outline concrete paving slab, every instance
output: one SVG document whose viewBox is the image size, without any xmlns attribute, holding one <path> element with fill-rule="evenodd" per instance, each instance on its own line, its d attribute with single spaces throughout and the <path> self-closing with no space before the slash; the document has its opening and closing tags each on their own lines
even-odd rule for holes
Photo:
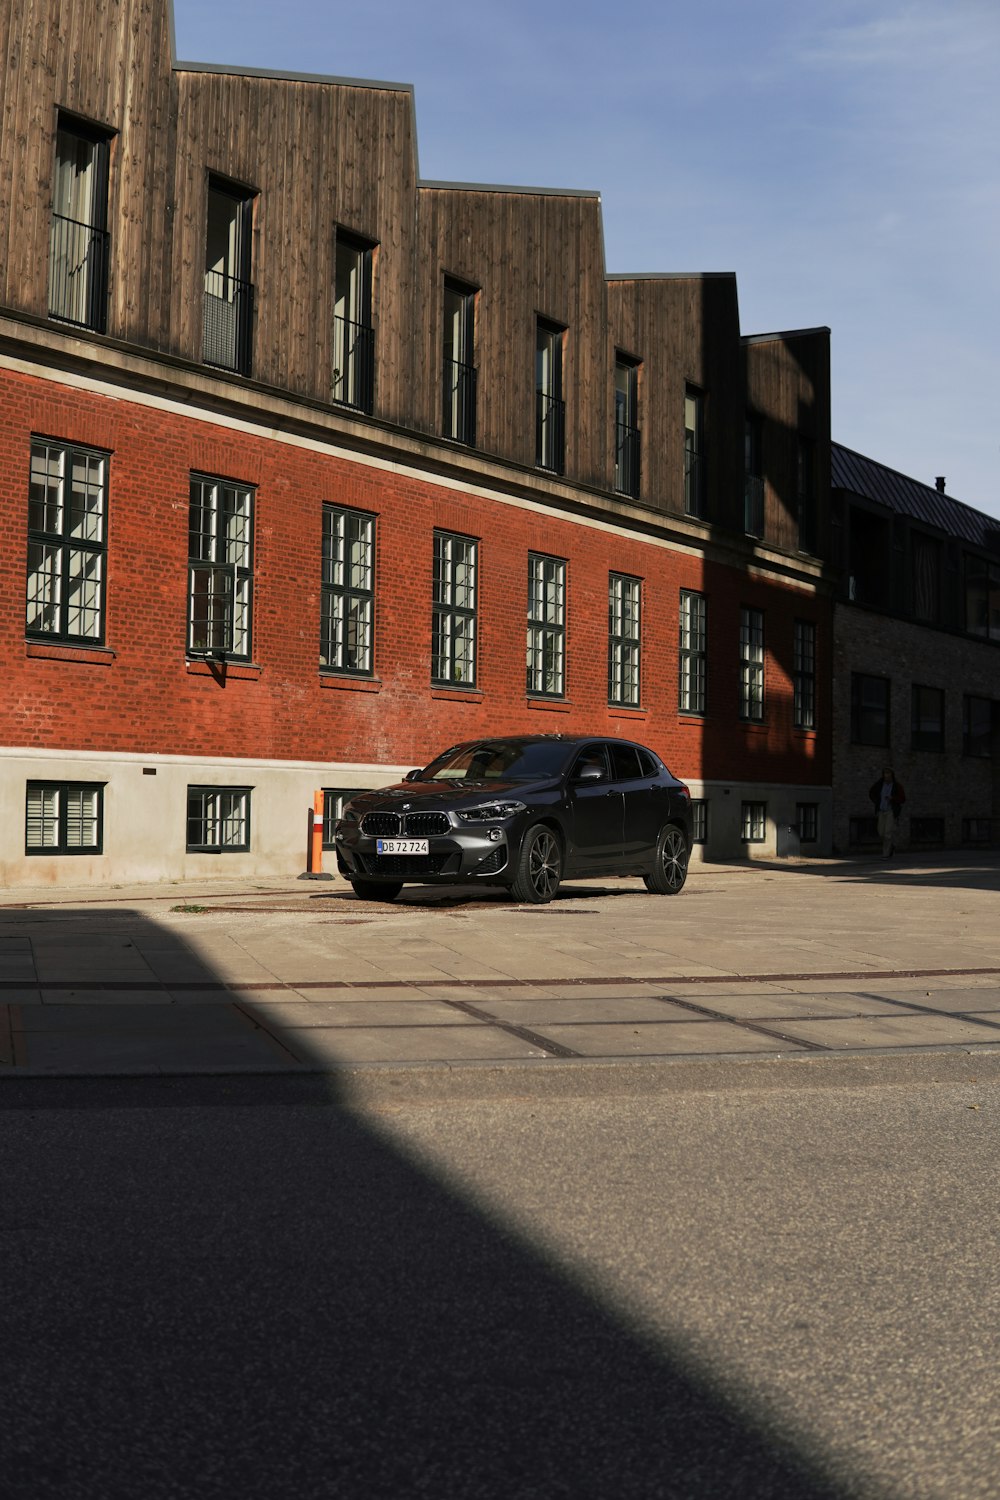
<svg viewBox="0 0 1000 1500">
<path fill-rule="evenodd" d="M 470 1026 L 369 1028 L 312 1030 L 308 1034 L 308 1060 L 310 1065 L 374 1062 L 428 1062 L 499 1061 L 545 1057 L 544 1050 L 494 1027 L 476 1024 Z"/>
<path fill-rule="evenodd" d="M 679 1056 L 754 1053 L 803 1050 L 796 1042 L 783 1043 L 738 1026 L 719 1022 L 688 1020 L 635 1026 L 627 1024 L 558 1025 L 552 1024 L 533 1028 L 543 1040 L 547 1038 L 583 1057 Z"/>
<path fill-rule="evenodd" d="M 999 1045 L 1000 1031 L 944 1015 L 904 1015 L 882 1016 L 852 1020 L 845 1018 L 839 1021 L 820 1021 L 797 1020 L 788 1026 L 796 1037 L 828 1047 L 851 1048 L 974 1045 Z"/>
<path fill-rule="evenodd" d="M 247 1013 L 264 1024 L 285 1030 L 342 1027 L 376 1027 L 463 1025 L 479 1025 L 473 1017 L 464 1015 L 450 1006 L 414 998 L 405 1000 L 389 1000 L 374 998 L 366 1001 L 348 1000 L 326 1001 L 272 1001 L 247 1003 L 243 1007 Z"/>
<path fill-rule="evenodd" d="M 875 1014 L 900 1015 L 899 1005 L 869 997 L 862 997 L 853 992 L 828 994 L 820 991 L 804 996 L 787 993 L 776 995 L 772 992 L 760 993 L 750 987 L 739 993 L 720 994 L 716 992 L 678 995 L 678 999 L 685 999 L 737 1019 L 768 1021 L 796 1021 L 813 1018 L 853 1018 Z"/>
<path fill-rule="evenodd" d="M 691 1019 L 681 1007 L 651 998 L 631 996 L 591 996 L 584 992 L 578 991 L 563 998 L 507 999 L 499 997 L 487 998 L 479 1003 L 490 1015 L 507 1024 L 527 1026 L 537 1030 L 546 1030 L 552 1026 L 580 1023 L 636 1023 Z"/>
</svg>

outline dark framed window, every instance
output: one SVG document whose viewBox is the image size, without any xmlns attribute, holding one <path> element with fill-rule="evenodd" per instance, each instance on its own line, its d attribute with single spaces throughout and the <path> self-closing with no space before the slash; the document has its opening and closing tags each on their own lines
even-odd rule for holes
<svg viewBox="0 0 1000 1500">
<path fill-rule="evenodd" d="M 940 689 L 913 684 L 911 690 L 911 749 L 943 752 L 945 746 L 945 693 Z"/>
<path fill-rule="evenodd" d="M 50 781 L 28 781 L 26 787 L 25 854 L 70 855 L 101 853 L 103 849 L 103 784 Z"/>
<path fill-rule="evenodd" d="M 874 844 L 880 842 L 877 826 L 877 820 L 873 815 L 854 816 L 849 819 L 849 843 L 851 847 L 859 847 Z"/>
<path fill-rule="evenodd" d="M 223 659 L 250 660 L 253 581 L 253 489 L 218 478 L 194 474 L 190 479 L 188 654 Z"/>
<path fill-rule="evenodd" d="M 708 835 L 708 802 L 704 799 L 692 799 L 691 804 L 692 826 L 692 843 L 706 844 Z"/>
<path fill-rule="evenodd" d="M 623 355 L 617 354 L 615 363 L 615 492 L 637 499 L 640 491 L 641 438 L 638 426 L 638 396 L 639 364 Z"/>
<path fill-rule="evenodd" d="M 565 462 L 565 403 L 563 397 L 563 351 L 565 332 L 562 328 L 539 318 L 536 329 L 535 385 L 536 392 L 536 466 L 558 474 L 563 474 Z"/>
<path fill-rule="evenodd" d="M 797 497 L 799 550 L 812 554 L 817 550 L 817 518 L 815 446 L 811 439 L 799 436 L 797 448 Z"/>
<path fill-rule="evenodd" d="M 744 801 L 741 805 L 741 840 L 745 843 L 758 843 L 764 841 L 766 835 L 767 803 L 762 801 Z"/>
<path fill-rule="evenodd" d="M 934 624 L 941 620 L 941 581 L 943 552 L 940 541 L 916 531 L 911 531 L 911 575 L 913 614 L 918 621 Z"/>
<path fill-rule="evenodd" d="M 353 798 L 361 795 L 365 789 L 356 787 L 347 788 L 339 787 L 326 787 L 322 789 L 324 795 L 322 845 L 324 850 L 335 850 L 335 826 L 343 811 L 344 805 Z"/>
<path fill-rule="evenodd" d="M 474 539 L 437 530 L 434 534 L 431 680 L 440 685 L 474 687 L 476 680 L 477 590 L 478 543 Z"/>
<path fill-rule="evenodd" d="M 744 484 L 744 530 L 747 535 L 761 539 L 764 534 L 764 483 L 762 463 L 762 422 L 758 415 L 750 413 L 745 418 Z"/>
<path fill-rule="evenodd" d="M 566 564 L 564 560 L 532 553 L 528 559 L 527 659 L 526 674 L 527 691 L 531 694 L 560 698 L 565 692 Z"/>
<path fill-rule="evenodd" d="M 890 741 L 890 683 L 888 679 L 861 673 L 851 673 L 851 743 L 881 747 L 888 746 Z"/>
<path fill-rule="evenodd" d="M 373 411 L 374 379 L 374 332 L 372 314 L 372 293 L 374 245 L 339 229 L 336 236 L 334 310 L 332 337 L 333 349 L 331 394 L 333 401 L 369 414 Z"/>
<path fill-rule="evenodd" d="M 797 828 L 800 844 L 818 842 L 818 803 L 797 803 Z"/>
<path fill-rule="evenodd" d="M 681 712 L 702 715 L 706 712 L 707 692 L 707 600 L 703 594 L 681 589 L 679 615 L 679 707 Z"/>
<path fill-rule="evenodd" d="M 60 113 L 56 134 L 50 238 L 48 314 L 54 318 L 102 333 L 106 331 L 110 253 L 108 225 L 109 166 L 111 135 Z"/>
<path fill-rule="evenodd" d="M 471 446 L 476 442 L 476 392 L 477 374 L 474 357 L 476 290 L 446 277 L 444 283 L 442 384 L 443 388 L 442 432 L 444 436 Z"/>
<path fill-rule="evenodd" d="M 793 723 L 796 728 L 811 729 L 816 728 L 816 627 L 814 622 L 795 619 L 793 629 Z"/>
<path fill-rule="evenodd" d="M 254 290 L 251 278 L 252 234 L 254 196 L 247 188 L 210 176 L 208 189 L 203 321 L 203 360 L 207 364 L 244 375 L 251 374 L 254 306 Z"/>
<path fill-rule="evenodd" d="M 320 667 L 360 676 L 372 676 L 374 668 L 373 643 L 375 546 L 375 517 L 367 513 L 326 504 L 323 508 L 323 542 L 320 653 Z"/>
<path fill-rule="evenodd" d="M 762 722 L 764 715 L 764 616 L 762 610 L 742 606 L 740 613 L 740 677 L 739 712 L 742 719 L 752 722 Z"/>
<path fill-rule="evenodd" d="M 963 818 L 962 827 L 962 844 L 983 845 L 989 845 L 992 841 L 992 819 L 988 816 Z"/>
<path fill-rule="evenodd" d="M 945 831 L 945 826 L 943 817 L 928 816 L 912 817 L 910 823 L 910 841 L 912 845 L 940 845 L 944 843 Z"/>
<path fill-rule="evenodd" d="M 26 602 L 25 626 L 27 637 L 83 644 L 100 644 L 104 642 L 109 454 L 40 438 L 32 438 L 30 454 Z"/>
<path fill-rule="evenodd" d="M 966 554 L 964 573 L 965 613 L 965 628 L 971 634 L 993 640 L 1000 640 L 1000 564 L 995 564 L 971 554 Z"/>
<path fill-rule="evenodd" d="M 987 698 L 968 695 L 963 697 L 963 755 L 972 757 L 989 759 L 992 753 L 993 709 L 993 701 Z"/>
<path fill-rule="evenodd" d="M 704 456 L 704 394 L 690 384 L 685 390 L 684 411 L 684 507 L 686 514 L 701 518 L 705 513 L 706 478 Z"/>
<path fill-rule="evenodd" d="M 187 827 L 186 848 L 188 852 L 222 853 L 248 851 L 250 847 L 250 808 L 252 787 L 219 787 L 189 786 L 187 793 Z"/>
<path fill-rule="evenodd" d="M 609 576 L 609 624 L 608 695 L 609 703 L 619 706 L 637 707 L 641 700 L 641 579 L 612 572 Z"/>
</svg>

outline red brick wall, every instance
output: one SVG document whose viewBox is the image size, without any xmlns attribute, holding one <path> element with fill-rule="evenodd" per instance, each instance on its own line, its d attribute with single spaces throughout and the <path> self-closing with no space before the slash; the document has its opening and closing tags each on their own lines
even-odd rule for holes
<svg viewBox="0 0 1000 1500">
<path fill-rule="evenodd" d="M 546 731 L 620 733 L 648 743 L 683 777 L 829 784 L 829 605 L 802 590 L 567 520 L 456 492 L 427 482 L 123 401 L 115 401 L 6 371 L 0 378 L 0 588 L 0 743 L 29 747 L 417 765 L 448 743 L 484 732 Z M 32 433 L 110 449 L 106 642 L 113 659 L 54 660 L 28 654 L 23 632 L 29 443 Z M 185 658 L 189 474 L 194 469 L 256 485 L 253 657 L 260 673 L 189 671 Z M 325 686 L 318 669 L 322 505 L 327 500 L 377 513 L 376 692 L 343 678 Z M 430 685 L 432 531 L 438 527 L 480 538 L 478 692 L 442 694 Z M 531 549 L 568 559 L 567 700 L 557 708 L 530 707 L 525 692 L 527 554 Z M 618 713 L 607 706 L 607 593 L 609 568 L 643 578 L 642 713 Z M 681 587 L 704 591 L 709 599 L 709 713 L 705 720 L 680 720 L 677 711 L 678 594 Z M 742 726 L 737 717 L 739 605 L 765 610 L 766 727 Z M 799 615 L 818 622 L 820 737 L 804 736 L 791 727 L 792 620 Z"/>
</svg>

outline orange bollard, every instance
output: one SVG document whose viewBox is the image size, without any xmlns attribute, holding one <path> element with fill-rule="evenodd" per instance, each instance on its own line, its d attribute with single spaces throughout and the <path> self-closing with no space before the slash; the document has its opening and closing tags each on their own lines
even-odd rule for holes
<svg viewBox="0 0 1000 1500">
<path fill-rule="evenodd" d="M 324 812 L 324 793 L 321 789 L 314 792 L 313 815 L 313 820 L 310 857 L 310 874 L 315 875 L 322 874 L 322 855 Z"/>
</svg>

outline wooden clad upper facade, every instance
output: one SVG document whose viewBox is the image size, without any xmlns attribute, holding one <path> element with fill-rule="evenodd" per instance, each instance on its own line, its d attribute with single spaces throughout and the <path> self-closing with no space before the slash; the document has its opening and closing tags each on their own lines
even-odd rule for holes
<svg viewBox="0 0 1000 1500">
<path fill-rule="evenodd" d="M 690 526 L 713 526 L 792 553 L 824 554 L 829 434 L 828 331 L 741 340 L 734 276 L 606 276 L 598 195 L 423 183 L 418 178 L 412 92 L 407 86 L 240 72 L 175 63 L 169 0 L 0 0 L 0 45 L 5 77 L 0 131 L 0 314 L 67 333 L 51 309 L 57 132 L 69 130 L 99 143 L 106 160 L 106 291 L 99 325 L 76 318 L 72 336 L 150 354 L 220 382 L 249 382 L 263 410 L 275 394 L 336 416 L 342 394 L 343 332 L 337 332 L 338 244 L 358 249 L 370 328 L 371 400 L 351 401 L 383 439 L 388 428 L 442 441 L 442 337 L 446 281 L 469 298 L 470 357 L 476 371 L 474 441 L 448 444 L 447 461 L 472 469 L 485 459 L 528 471 L 538 469 L 536 337 L 540 325 L 556 340 L 564 424 L 554 482 Z M 247 290 L 242 308 L 248 340 L 245 369 L 206 370 L 206 256 L 213 192 L 240 208 Z M 766 427 L 761 449 L 766 500 L 763 530 L 747 528 L 744 485 L 747 413 Z M 626 488 L 616 467 L 616 363 L 628 371 L 637 454 Z M 685 401 L 697 399 L 705 455 L 703 503 L 692 510 L 685 497 Z M 803 436 L 814 445 L 815 516 L 807 537 L 800 524 Z"/>
</svg>

